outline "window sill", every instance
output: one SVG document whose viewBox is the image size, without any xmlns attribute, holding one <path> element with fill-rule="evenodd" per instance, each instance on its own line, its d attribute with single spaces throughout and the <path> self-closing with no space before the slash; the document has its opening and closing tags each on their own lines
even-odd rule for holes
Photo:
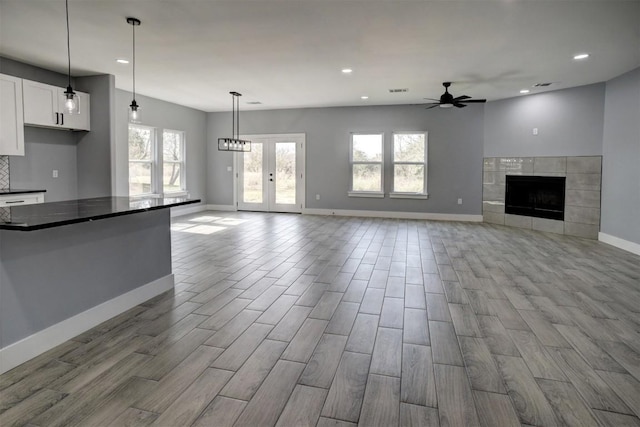
<svg viewBox="0 0 640 427">
<path fill-rule="evenodd" d="M 349 191 L 348 194 L 349 197 L 355 197 L 374 198 L 384 198 L 385 196 L 384 192 L 365 192 Z"/>
<path fill-rule="evenodd" d="M 415 199 L 428 199 L 428 194 L 410 193 L 390 193 L 389 196 L 391 198 Z"/>
<path fill-rule="evenodd" d="M 133 199 L 138 199 L 157 198 L 161 198 L 162 196 L 161 194 L 153 193 L 144 193 L 146 194 L 141 194 L 130 196 L 129 197 Z"/>
<path fill-rule="evenodd" d="M 184 191 L 168 192 L 163 194 L 163 197 L 188 197 L 189 195 L 188 191 Z"/>
</svg>

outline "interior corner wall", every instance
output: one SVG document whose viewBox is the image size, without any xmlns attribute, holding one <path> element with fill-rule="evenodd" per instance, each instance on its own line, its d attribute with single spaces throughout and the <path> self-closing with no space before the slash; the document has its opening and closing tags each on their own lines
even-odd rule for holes
<svg viewBox="0 0 640 427">
<path fill-rule="evenodd" d="M 602 138 L 603 134 L 605 83 L 598 83 L 590 85 L 522 96 L 489 102 L 485 105 L 484 150 L 484 157 L 598 156 L 602 155 Z M 534 127 L 539 132 L 533 136 Z"/>
<path fill-rule="evenodd" d="M 207 117 L 206 113 L 199 110 L 136 94 L 136 100 L 140 107 L 142 118 L 142 125 L 185 132 L 186 150 L 186 186 L 191 198 L 196 198 L 204 201 L 206 194 L 206 125 Z M 131 102 L 132 96 L 131 92 L 116 89 L 115 116 L 116 136 L 114 173 L 115 173 L 115 196 L 128 196 L 128 107 Z"/>
<path fill-rule="evenodd" d="M 314 108 L 241 112 L 241 134 L 271 134 L 306 133 L 306 208 L 460 214 L 480 215 L 482 206 L 482 169 L 484 106 L 476 105 L 461 109 L 426 109 L 422 106 L 410 105 Z M 384 132 L 385 150 L 385 193 L 391 191 L 391 147 L 393 131 L 428 131 L 428 200 L 362 198 L 348 197 L 350 177 L 349 150 L 351 132 Z M 217 151 L 217 138 L 230 136 L 231 124 L 231 113 L 208 113 L 207 126 L 208 152 L 207 203 L 218 205 L 233 205 L 233 174 L 228 168 L 233 166 L 233 153 Z M 458 197 L 464 200 L 462 205 L 457 204 Z M 320 200 L 316 200 L 316 194 L 320 194 Z"/>
<path fill-rule="evenodd" d="M 90 127 L 90 132 L 78 132 L 77 158 L 78 198 L 112 196 L 112 166 L 111 153 L 112 147 L 115 143 L 115 120 L 114 115 L 115 75 L 99 75 L 98 76 L 82 77 L 76 79 L 77 90 L 90 93 L 91 98 Z"/>
<path fill-rule="evenodd" d="M 603 144 L 602 210 L 601 219 L 601 232 L 640 245 L 640 78 L 640 67 L 607 82 L 605 100 Z"/>
</svg>

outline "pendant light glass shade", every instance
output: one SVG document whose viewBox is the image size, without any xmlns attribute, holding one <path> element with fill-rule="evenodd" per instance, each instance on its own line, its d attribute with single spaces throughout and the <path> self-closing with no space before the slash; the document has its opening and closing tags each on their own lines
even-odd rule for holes
<svg viewBox="0 0 640 427">
<path fill-rule="evenodd" d="M 71 84 L 71 72 L 70 49 L 70 36 L 69 21 L 68 0 L 65 0 L 66 12 L 67 45 L 68 55 L 68 85 L 65 92 L 62 93 L 61 98 L 62 96 L 61 103 L 63 106 L 63 113 L 70 114 L 79 114 L 79 104 L 78 100 L 77 95 L 73 90 Z"/>
<path fill-rule="evenodd" d="M 130 123 L 141 123 L 141 119 L 140 108 L 135 99 L 135 66 L 136 62 L 135 51 L 135 27 L 140 25 L 141 21 L 136 18 L 128 17 L 127 21 L 132 27 L 133 32 L 132 34 L 132 38 L 133 54 L 132 58 L 133 80 L 133 98 L 128 111 Z"/>
</svg>

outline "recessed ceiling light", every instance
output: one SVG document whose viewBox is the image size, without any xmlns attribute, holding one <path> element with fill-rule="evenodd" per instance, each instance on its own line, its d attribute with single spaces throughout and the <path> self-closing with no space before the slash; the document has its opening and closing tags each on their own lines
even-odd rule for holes
<svg viewBox="0 0 640 427">
<path fill-rule="evenodd" d="M 340 71 L 345 74 L 349 74 L 353 72 L 353 70 L 349 68 L 345 68 Z"/>
<path fill-rule="evenodd" d="M 116 59 L 116 63 L 117 62 L 121 64 L 129 64 L 129 60 L 121 58 L 117 58 L 119 59 Z"/>
<path fill-rule="evenodd" d="M 584 53 L 576 55 L 572 58 L 575 60 L 580 60 L 589 58 L 590 55 L 586 53 Z"/>
<path fill-rule="evenodd" d="M 520 90 L 521 95 L 522 94 L 525 94 L 530 93 L 530 90 L 526 89 L 522 89 L 524 90 Z"/>
<path fill-rule="evenodd" d="M 361 96 L 362 101 L 363 100 L 365 100 L 369 99 L 369 97 L 365 95 Z"/>
</svg>

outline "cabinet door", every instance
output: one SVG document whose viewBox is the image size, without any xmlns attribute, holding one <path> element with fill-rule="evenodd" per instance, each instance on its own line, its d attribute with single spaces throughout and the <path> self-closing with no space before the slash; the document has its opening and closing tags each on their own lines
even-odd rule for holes
<svg viewBox="0 0 640 427">
<path fill-rule="evenodd" d="M 78 114 L 71 115 L 64 112 L 64 93 L 65 89 L 59 88 L 58 98 L 59 102 L 59 106 L 58 111 L 61 112 L 60 123 L 62 127 L 75 130 L 90 130 L 90 125 L 89 121 L 90 113 L 90 95 L 86 93 L 75 90 L 78 100 Z"/>
<path fill-rule="evenodd" d="M 23 80 L 24 112 L 24 123 L 28 125 L 44 126 L 51 127 L 59 124 L 60 118 L 56 121 L 56 117 L 58 102 L 58 87 L 53 86 L 37 82 L 27 80 Z"/>
<path fill-rule="evenodd" d="M 1 74 L 0 75 L 0 155 L 24 155 L 24 134 L 23 111 L 22 79 Z"/>
</svg>

